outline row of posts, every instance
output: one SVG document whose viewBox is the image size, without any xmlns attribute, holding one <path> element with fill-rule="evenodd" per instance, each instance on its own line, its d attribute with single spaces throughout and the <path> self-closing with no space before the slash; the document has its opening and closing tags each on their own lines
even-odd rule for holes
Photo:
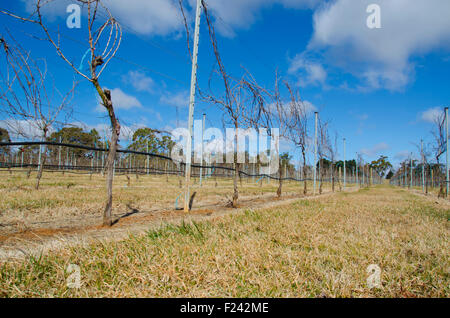
<svg viewBox="0 0 450 318">
<path fill-rule="evenodd" d="M 396 183 L 405 187 L 409 185 L 410 188 L 421 185 L 422 187 L 422 191 L 424 194 L 427 190 L 425 188 L 427 184 L 430 184 L 432 188 L 436 186 L 436 182 L 433 176 L 433 169 L 430 169 L 431 177 L 431 183 L 428 183 L 426 176 L 425 169 L 426 164 L 425 159 L 423 148 L 423 140 L 421 140 L 421 181 L 418 183 L 417 178 L 413 178 L 414 172 L 412 154 L 411 152 L 410 161 L 409 183 L 408 180 L 408 175 L 407 170 L 405 164 L 403 174 L 399 176 L 394 180 L 391 181 L 391 183 Z M 449 164 L 449 116 L 448 107 L 445 107 L 444 111 L 445 113 L 445 118 L 444 130 L 445 128 L 444 142 L 446 158 L 445 171 L 444 175 L 445 177 L 445 195 L 448 197 L 450 193 L 450 180 L 449 173 L 450 175 Z M 442 169 L 439 165 L 437 169 Z"/>
</svg>

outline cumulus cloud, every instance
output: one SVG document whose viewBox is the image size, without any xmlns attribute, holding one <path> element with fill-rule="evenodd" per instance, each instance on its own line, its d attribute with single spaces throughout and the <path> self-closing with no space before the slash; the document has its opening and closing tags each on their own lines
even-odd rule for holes
<svg viewBox="0 0 450 318">
<path fill-rule="evenodd" d="M 45 17 L 51 21 L 60 16 L 66 16 L 66 10 L 67 6 L 74 2 L 70 0 L 60 0 L 58 1 L 53 1 L 46 4 L 42 6 L 41 11 L 45 16 Z M 34 14 L 36 10 L 36 6 L 37 0 L 20 0 L 25 5 L 25 9 L 27 13 Z"/>
<path fill-rule="evenodd" d="M 390 149 L 390 147 L 384 142 L 382 142 L 377 144 L 371 148 L 365 148 L 360 150 L 360 153 L 369 157 L 373 157 L 380 154 L 380 152 Z"/>
<path fill-rule="evenodd" d="M 450 12 L 450 0 L 434 0 L 432 5 L 426 0 L 417 0 L 413 2 L 409 0 L 378 0 L 381 10 L 381 29 L 369 29 L 366 25 L 367 14 L 366 9 L 374 0 L 336 0 L 332 1 L 316 0 L 207 0 L 208 6 L 215 19 L 218 32 L 225 36 L 234 37 L 236 30 L 250 28 L 257 20 L 263 10 L 271 8 L 276 5 L 291 9 L 315 9 L 313 20 L 314 32 L 307 49 L 308 56 L 317 56 L 317 59 L 305 59 L 305 54 L 300 54 L 291 61 L 291 72 L 299 73 L 299 84 L 303 86 L 322 84 L 330 75 L 330 70 L 334 67 L 344 70 L 359 79 L 361 83 L 355 87 L 360 90 L 382 89 L 401 90 L 413 80 L 415 71 L 413 58 L 441 48 L 450 49 L 450 20 L 444 12 Z M 125 31 L 130 30 L 141 34 L 165 36 L 183 31 L 183 23 L 177 0 L 103 0 L 114 16 L 125 26 Z M 65 6 L 71 1 L 62 0 L 51 2 L 47 11 L 51 15 L 66 17 Z M 184 1 L 189 22 L 193 22 L 195 0 Z M 32 4 L 37 0 L 22 0 L 26 5 L 28 12 L 33 10 Z"/>
<path fill-rule="evenodd" d="M 304 87 L 310 85 L 324 84 L 327 77 L 327 73 L 324 68 L 320 63 L 308 60 L 300 54 L 294 57 L 290 62 L 288 73 L 295 74 L 298 78 L 298 85 Z"/>
<path fill-rule="evenodd" d="M 183 20 L 179 7 L 178 0 L 129 0 L 125 1 L 121 0 L 103 0 L 111 11 L 113 15 L 136 32 L 143 34 L 167 35 L 184 29 Z M 321 0 L 229 0 L 225 1 L 221 0 L 207 0 L 208 7 L 218 23 L 216 23 L 217 30 L 223 35 L 228 36 L 234 36 L 234 29 L 247 29 L 256 21 L 261 10 L 277 4 L 281 5 L 286 8 L 304 9 L 316 6 Z M 192 23 L 197 0 L 184 1 L 185 7 L 188 19 Z"/>
<path fill-rule="evenodd" d="M 139 34 L 154 35 L 160 35 L 164 36 L 178 31 L 182 29 L 183 25 L 181 13 L 178 4 L 178 0 L 150 0 L 103 0 L 104 5 L 108 8 L 113 16 L 125 27 L 125 31 L 130 30 Z M 52 20 L 58 17 L 67 17 L 66 8 L 68 4 L 74 3 L 74 1 L 66 0 L 53 1 L 45 5 L 42 10 L 47 18 Z M 35 10 L 35 6 L 36 0 L 22 0 L 25 4 L 26 11 L 32 14 Z"/>
<path fill-rule="evenodd" d="M 116 18 L 131 28 L 136 32 L 143 34 L 148 34 L 167 35 L 182 28 L 182 17 L 176 0 L 154 0 L 150 1 L 146 0 L 129 0 L 125 1 L 121 0 L 105 0 L 105 4 Z"/>
<path fill-rule="evenodd" d="M 113 15 L 126 29 L 140 34 L 164 36 L 183 31 L 184 25 L 183 19 L 179 7 L 178 0 L 103 0 L 103 3 L 106 5 Z M 225 36 L 231 37 L 235 35 L 235 30 L 240 29 L 248 29 L 258 18 L 262 10 L 266 9 L 278 4 L 286 8 L 300 9 L 311 8 L 315 7 L 321 0 L 229 0 L 225 1 L 221 0 L 208 0 L 207 5 L 215 19 L 218 32 Z M 66 0 L 58 0 L 44 6 L 43 11 L 50 19 L 66 16 L 65 7 L 74 1 Z M 185 12 L 190 23 L 193 23 L 194 12 L 196 5 L 196 0 L 184 1 Z M 25 3 L 27 12 L 31 13 L 34 12 L 34 4 L 37 0 L 21 0 Z"/>
<path fill-rule="evenodd" d="M 417 0 L 412 2 L 407 0 L 377 0 L 381 8 L 381 29 L 369 29 L 366 25 L 367 14 L 365 8 L 374 1 L 370 0 L 355 1 L 351 0 L 337 0 L 327 3 L 314 13 L 314 34 L 308 46 L 308 51 L 322 52 L 325 59 L 330 63 L 352 73 L 362 81 L 365 87 L 374 89 L 385 88 L 392 90 L 399 90 L 409 83 L 414 74 L 414 66 L 411 60 L 414 56 L 427 53 L 438 48 L 450 48 L 450 20 L 444 12 L 450 12 L 450 1 L 444 0 L 435 0 L 431 6 L 428 0 Z"/>
<path fill-rule="evenodd" d="M 421 120 L 430 123 L 435 123 L 437 119 L 438 120 L 442 120 L 444 117 L 443 108 L 441 107 L 433 107 L 435 108 L 430 108 L 420 113 L 419 116 Z"/>
<path fill-rule="evenodd" d="M 188 91 L 179 91 L 181 92 L 173 93 L 167 93 L 161 96 L 160 101 L 163 104 L 176 107 L 187 107 L 189 103 L 189 95 Z"/>
<path fill-rule="evenodd" d="M 304 102 L 302 103 L 306 113 L 309 114 L 310 114 L 318 110 L 317 107 L 310 102 L 305 100 L 306 101 L 302 101 Z"/>
<path fill-rule="evenodd" d="M 134 71 L 130 70 L 128 73 L 122 76 L 122 81 L 134 87 L 137 91 L 142 92 L 144 92 L 153 93 L 155 84 L 153 79 L 144 73 L 140 71 Z"/>
<path fill-rule="evenodd" d="M 39 121 L 33 120 L 19 120 L 10 118 L 8 119 L 0 120 L 0 127 L 8 130 L 10 137 L 13 141 L 24 138 L 27 139 L 36 140 L 42 138 L 43 134 L 42 129 L 40 129 L 41 125 Z M 49 129 L 48 135 L 50 135 L 54 130 L 51 126 Z"/>
<path fill-rule="evenodd" d="M 124 92 L 119 88 L 113 88 L 115 89 L 111 89 L 111 95 L 113 104 L 115 109 L 121 109 L 128 110 L 134 108 L 138 108 L 142 107 L 142 105 L 139 100 L 135 97 L 131 95 L 129 95 Z M 97 111 L 104 112 L 105 110 L 103 105 L 99 104 L 96 109 Z"/>
</svg>

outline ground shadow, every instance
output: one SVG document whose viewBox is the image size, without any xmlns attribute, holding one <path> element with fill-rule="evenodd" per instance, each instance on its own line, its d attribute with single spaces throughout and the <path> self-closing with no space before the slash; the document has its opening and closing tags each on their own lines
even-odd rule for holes
<svg viewBox="0 0 450 318">
<path fill-rule="evenodd" d="M 114 225 L 118 223 L 121 219 L 128 217 L 135 214 L 140 213 L 139 209 L 133 208 L 129 205 L 126 206 L 132 211 L 130 211 L 114 220 L 112 223 L 112 225 Z"/>
</svg>

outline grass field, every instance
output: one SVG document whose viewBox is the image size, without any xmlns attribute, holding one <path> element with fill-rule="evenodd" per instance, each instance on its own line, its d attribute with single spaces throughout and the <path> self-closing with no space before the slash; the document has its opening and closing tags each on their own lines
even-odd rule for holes
<svg viewBox="0 0 450 318">
<path fill-rule="evenodd" d="M 41 227 L 60 228 L 76 227 L 94 224 L 101 224 L 103 211 L 106 199 L 105 180 L 100 174 L 89 175 L 85 174 L 53 172 L 44 172 L 39 191 L 34 190 L 35 178 L 35 170 L 28 179 L 25 171 L 9 173 L 3 169 L 0 173 L 0 224 L 0 234 L 5 233 L 18 232 Z M 114 180 L 113 199 L 113 212 L 117 218 L 133 210 L 146 212 L 150 211 L 173 210 L 177 207 L 183 207 L 184 191 L 180 186 L 180 182 L 184 183 L 184 178 L 175 176 L 141 175 L 137 177 L 130 173 L 130 185 L 126 175 L 117 175 Z M 225 206 L 231 199 L 233 191 L 232 178 L 210 178 L 203 180 L 201 188 L 197 177 L 193 181 L 192 192 L 197 192 L 194 203 L 194 208 L 205 208 L 219 206 Z M 264 197 L 273 197 L 277 191 L 278 181 L 265 179 L 257 182 L 259 178 L 243 178 L 239 188 L 241 198 Z M 303 190 L 303 183 L 289 181 L 283 183 L 283 195 L 301 195 Z M 329 184 L 324 184 L 323 192 L 331 191 Z M 309 182 L 308 189 L 312 193 L 312 183 Z"/>
<path fill-rule="evenodd" d="M 0 264 L 0 296 L 7 297 L 136 297 L 207 297 L 449 297 L 449 202 L 411 193 L 406 190 L 385 186 L 378 186 L 353 192 L 345 192 L 309 199 L 300 199 L 271 208 L 244 209 L 196 222 L 188 216 L 181 221 L 169 222 L 158 228 L 130 234 L 119 240 L 106 239 L 85 245 L 73 245 L 38 256 L 31 256 L 25 259 L 5 261 Z M 68 264 L 76 264 L 80 267 L 81 288 L 67 288 Z M 381 269 L 379 287 L 369 288 L 367 268 L 372 263 Z M 90 202 L 91 195 L 87 192 L 85 201 Z"/>
</svg>

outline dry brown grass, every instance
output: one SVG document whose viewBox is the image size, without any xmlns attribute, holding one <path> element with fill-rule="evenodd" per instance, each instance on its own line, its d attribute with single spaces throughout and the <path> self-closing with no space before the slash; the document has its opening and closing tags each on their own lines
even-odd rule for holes
<svg viewBox="0 0 450 318">
<path fill-rule="evenodd" d="M 11 174 L 4 170 L 0 174 L 0 218 L 0 234 L 10 233 L 43 227 L 50 228 L 61 228 L 85 226 L 102 223 L 102 212 L 104 208 L 105 196 L 105 179 L 99 174 L 94 175 L 69 173 L 53 172 L 44 172 L 39 191 L 34 189 L 36 171 L 27 179 L 25 170 Z M 119 175 L 114 179 L 113 202 L 113 212 L 116 217 L 130 212 L 130 208 L 143 212 L 170 210 L 175 209 L 175 203 L 178 197 L 178 207 L 183 207 L 183 190 L 179 185 L 180 178 L 172 175 L 166 181 L 166 176 L 142 175 L 137 179 L 134 175 L 129 175 L 131 180 L 131 186 L 127 185 L 127 176 Z M 232 180 L 217 178 L 217 187 L 215 178 L 209 178 L 199 187 L 199 180 L 195 178 L 192 190 L 197 192 L 194 203 L 194 208 L 207 208 L 211 206 L 225 206 L 232 196 L 233 186 Z M 254 182 L 259 179 L 244 179 L 239 189 L 241 198 L 247 198 L 260 196 L 267 197 L 274 197 L 278 186 L 277 180 Z M 302 190 L 302 184 L 297 182 L 285 182 L 283 188 L 283 196 L 298 195 Z M 330 191 L 329 187 L 325 184 L 324 191 Z M 308 187 L 312 193 L 312 183 Z"/>
<path fill-rule="evenodd" d="M 436 203 L 400 189 L 383 186 L 352 193 L 342 193 L 309 201 L 303 200 L 278 208 L 251 210 L 230 214 L 199 223 L 186 220 L 179 224 L 169 224 L 141 235 L 132 235 L 121 241 L 104 241 L 86 246 L 74 246 L 39 257 L 31 257 L 23 261 L 4 262 L 0 267 L 0 294 L 9 297 L 31 297 L 44 296 L 69 297 L 92 296 L 127 297 L 143 296 L 168 297 L 184 296 L 209 297 L 438 297 L 449 297 L 449 205 L 445 202 Z M 81 269 L 81 289 L 71 289 L 66 287 L 66 269 L 69 264 L 78 264 Z M 381 267 L 381 288 L 369 289 L 366 282 L 368 275 L 365 270 L 370 263 Z"/>
</svg>

